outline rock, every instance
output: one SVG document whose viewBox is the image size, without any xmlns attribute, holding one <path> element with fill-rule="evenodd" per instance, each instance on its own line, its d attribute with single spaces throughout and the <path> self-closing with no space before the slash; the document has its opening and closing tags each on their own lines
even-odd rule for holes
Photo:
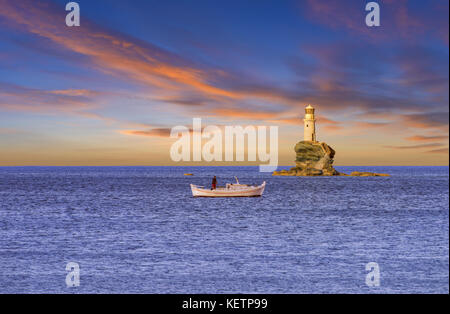
<svg viewBox="0 0 450 314">
<path fill-rule="evenodd" d="M 355 171 L 351 173 L 350 176 L 368 177 L 370 176 L 371 177 L 376 176 L 387 177 L 391 176 L 389 174 L 379 173 L 363 172 Z"/>
<path fill-rule="evenodd" d="M 296 144 L 294 148 L 296 155 L 296 167 L 291 168 L 289 171 L 283 170 L 273 172 L 273 175 L 292 176 L 334 176 L 340 174 L 332 167 L 335 151 L 325 143 L 301 141 Z"/>
<path fill-rule="evenodd" d="M 311 168 L 307 168 L 301 171 L 297 171 L 297 176 L 318 176 L 323 175 L 323 171 L 319 169 Z"/>
<path fill-rule="evenodd" d="M 274 176 L 294 176 L 296 175 L 296 171 L 294 170 L 288 170 L 290 171 L 284 170 L 280 170 L 282 171 L 275 171 L 271 174 Z"/>
<path fill-rule="evenodd" d="M 389 174 L 362 172 L 354 171 L 350 175 L 339 172 L 333 168 L 334 157 L 336 152 L 324 142 L 315 142 L 301 141 L 296 144 L 294 148 L 296 154 L 295 167 L 293 167 L 289 170 L 274 171 L 271 175 L 278 176 L 358 176 L 362 177 L 375 176 L 381 176 L 385 177 L 390 175 Z"/>
<path fill-rule="evenodd" d="M 296 161 L 297 175 L 304 176 L 317 176 L 321 175 L 326 176 L 340 175 L 333 167 L 335 152 L 332 148 L 325 143 L 301 141 L 295 145 L 294 149 L 296 153 Z"/>
</svg>

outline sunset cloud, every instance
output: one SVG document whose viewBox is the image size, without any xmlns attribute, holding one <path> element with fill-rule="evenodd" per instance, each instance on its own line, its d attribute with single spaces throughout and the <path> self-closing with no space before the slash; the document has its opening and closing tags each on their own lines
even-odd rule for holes
<svg viewBox="0 0 450 314">
<path fill-rule="evenodd" d="M 437 149 L 428 151 L 428 153 L 437 154 L 447 154 L 448 156 L 449 152 L 449 148 L 443 148 L 441 149 Z"/>
<path fill-rule="evenodd" d="M 7 83 L 0 82 L 0 108 L 7 108 L 12 109 L 38 111 L 54 109 L 58 110 L 81 109 L 91 108 L 94 102 L 92 97 L 98 95 L 96 92 L 84 90 L 43 90 L 25 87 Z"/>
<path fill-rule="evenodd" d="M 243 119 L 262 120 L 268 120 L 272 118 L 279 113 L 274 112 L 254 109 L 254 110 L 231 108 L 217 108 L 213 109 L 211 115 L 213 116 L 231 118 Z"/>
<path fill-rule="evenodd" d="M 406 140 L 420 142 L 433 142 L 441 140 L 444 141 L 444 140 L 448 140 L 449 136 L 448 135 L 436 136 L 427 136 L 415 135 L 417 136 L 413 136 L 406 138 Z"/>
<path fill-rule="evenodd" d="M 148 43 L 144 43 L 100 30 L 85 20 L 83 27 L 75 29 L 57 25 L 54 18 L 55 8 L 35 1 L 27 1 L 13 2 L 6 0 L 0 0 L 0 15 L 12 23 L 20 26 L 32 33 L 51 40 L 65 48 L 91 58 L 92 62 L 103 71 L 117 75 L 124 75 L 129 78 L 150 86 L 170 90 L 178 90 L 183 87 L 190 88 L 211 96 L 235 98 L 241 97 L 239 94 L 217 87 L 210 83 L 211 75 L 220 76 L 220 72 L 207 73 L 208 71 L 196 67 L 176 55 Z"/>
<path fill-rule="evenodd" d="M 448 12 L 449 10 L 448 1 L 435 1 L 428 4 L 428 14 L 424 14 L 423 10 L 410 5 L 408 0 L 385 0 L 379 3 L 381 12 L 381 23 L 380 30 L 367 27 L 364 22 L 365 15 L 368 13 L 365 9 L 366 2 L 355 0 L 344 1 L 334 0 L 322 1 L 308 0 L 302 7 L 306 13 L 303 15 L 311 20 L 336 30 L 343 30 L 351 32 L 358 35 L 365 40 L 389 41 L 403 39 L 414 41 L 425 36 L 433 36 L 442 41 L 448 45 Z"/>
<path fill-rule="evenodd" d="M 0 128 L 0 134 L 6 135 L 9 134 L 13 134 L 20 133 L 20 131 L 15 129 L 7 128 Z"/>
<path fill-rule="evenodd" d="M 278 125 L 284 141 L 298 141 L 305 105 L 312 104 L 317 108 L 319 137 L 336 141 L 337 147 L 347 147 L 348 137 L 367 135 L 377 143 L 385 143 L 399 156 L 409 149 L 440 151 L 448 138 L 448 1 L 432 3 L 386 0 L 381 3 L 382 25 L 378 30 L 364 26 L 364 3 L 360 1 L 304 1 L 275 4 L 270 3 L 257 9 L 272 15 L 270 21 L 244 11 L 241 16 L 231 19 L 237 4 L 232 2 L 224 6 L 207 3 L 200 5 L 185 6 L 186 12 L 177 16 L 165 15 L 170 10 L 164 2 L 144 15 L 131 5 L 107 6 L 99 11 L 91 1 L 82 2 L 82 26 L 69 28 L 64 25 L 65 11 L 61 1 L 49 0 L 0 1 L 0 68 L 2 78 L 0 82 L 0 122 L 5 129 L 24 129 L 22 121 L 34 121 L 28 126 L 39 132 L 49 125 L 59 137 L 74 140 L 64 126 L 84 126 L 76 131 L 81 142 L 110 141 L 138 142 L 146 137 L 150 141 L 168 137 L 172 125 L 189 124 L 193 117 L 201 117 L 216 125 Z M 444 153 L 432 153 L 428 159 L 442 163 Z M 282 148 L 283 156 L 288 154 L 289 147 Z M 139 9 L 151 6 L 143 1 Z M 107 21 L 120 21 L 119 25 Z"/>
<path fill-rule="evenodd" d="M 155 137 L 170 138 L 172 128 L 152 128 L 154 129 L 138 130 L 121 130 L 117 131 L 121 134 L 126 135 L 142 136 L 151 137 Z M 194 131 L 192 128 L 189 128 L 189 133 L 193 135 Z M 201 128 L 200 132 L 198 132 L 198 133 L 202 133 L 204 130 L 204 128 Z M 196 134 L 197 134 L 197 130 L 196 132 L 195 130 Z M 222 126 L 217 126 L 220 127 Z"/>
<path fill-rule="evenodd" d="M 136 135 L 140 136 L 157 137 L 170 137 L 171 129 L 169 128 L 154 128 L 156 129 L 142 130 L 121 130 L 120 133 L 126 135 Z"/>
<path fill-rule="evenodd" d="M 427 113 L 422 113 L 402 115 L 401 118 L 406 125 L 417 128 L 447 128 L 448 132 L 449 120 L 449 112 L 429 112 Z"/>
<path fill-rule="evenodd" d="M 442 144 L 438 143 L 431 143 L 429 144 L 414 145 L 406 146 L 385 146 L 385 148 L 400 149 L 402 150 L 407 149 L 405 150 L 414 149 L 419 149 L 426 148 L 443 146 Z"/>
<path fill-rule="evenodd" d="M 356 122 L 355 125 L 360 128 L 363 129 L 368 129 L 384 127 L 391 125 L 390 123 L 386 122 Z"/>
<path fill-rule="evenodd" d="M 0 13 L 11 25 L 15 25 L 33 34 L 43 37 L 68 50 L 87 57 L 95 68 L 119 78 L 128 78 L 151 89 L 155 99 L 165 102 L 188 107 L 202 105 L 205 115 L 221 115 L 227 117 L 265 119 L 273 119 L 272 115 L 258 108 L 235 111 L 235 107 L 244 105 L 245 99 L 254 98 L 299 108 L 300 114 L 302 103 L 317 103 L 322 110 L 359 107 L 368 110 L 375 108 L 415 108 L 422 105 L 411 100 L 384 95 L 372 95 L 362 83 L 366 80 L 366 75 L 378 74 L 377 64 L 382 62 L 375 53 L 368 52 L 364 45 L 342 43 L 337 45 L 304 47 L 305 51 L 316 59 L 315 63 L 297 68 L 301 59 L 290 63 L 299 75 L 310 75 L 310 78 L 302 77 L 302 88 L 281 88 L 253 78 L 252 81 L 233 70 L 221 69 L 203 65 L 149 43 L 141 41 L 126 35 L 110 32 L 84 19 L 83 27 L 73 29 L 55 24 L 56 6 L 44 5 L 40 2 L 26 0 L 19 2 L 0 0 Z M 309 5 L 313 11 L 333 17 L 342 17 L 333 20 L 352 29 L 357 27 L 348 17 L 348 12 L 360 10 L 359 6 L 352 6 L 350 11 L 335 8 L 339 2 L 323 4 L 310 0 Z M 411 55 L 400 65 L 405 71 L 404 77 L 412 77 L 410 65 L 420 64 L 420 60 L 424 59 L 422 53 L 416 56 Z M 87 90 L 70 90 L 52 92 L 56 94 L 71 96 L 87 96 Z M 444 76 L 439 76 L 439 86 L 444 86 L 449 79 Z M 413 74 L 427 68 L 428 63 L 414 70 Z M 432 84 L 438 79 L 430 76 L 427 84 Z M 353 51 L 352 58 L 348 58 L 349 49 Z M 294 121 L 283 120 L 288 124 Z"/>
</svg>

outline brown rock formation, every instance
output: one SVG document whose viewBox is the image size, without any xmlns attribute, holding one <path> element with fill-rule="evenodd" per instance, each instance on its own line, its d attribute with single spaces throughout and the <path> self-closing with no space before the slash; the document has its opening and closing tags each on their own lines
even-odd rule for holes
<svg viewBox="0 0 450 314">
<path fill-rule="evenodd" d="M 295 159 L 296 166 L 288 170 L 274 171 L 272 175 L 285 176 L 349 176 L 349 175 L 339 172 L 333 168 L 333 159 L 335 155 L 335 151 L 325 143 L 321 142 L 315 142 L 301 141 L 296 144 L 294 148 L 296 155 L 296 161 Z M 360 172 L 354 171 L 350 176 L 389 176 L 388 174 L 384 174 L 365 172 Z"/>
</svg>

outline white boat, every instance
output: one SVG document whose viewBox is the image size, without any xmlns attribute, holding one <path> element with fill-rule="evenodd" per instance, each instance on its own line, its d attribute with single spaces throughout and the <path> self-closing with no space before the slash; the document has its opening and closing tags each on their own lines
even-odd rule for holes
<svg viewBox="0 0 450 314">
<path fill-rule="evenodd" d="M 191 184 L 192 193 L 194 197 L 257 197 L 263 194 L 266 183 L 265 181 L 260 185 L 256 186 L 250 185 L 240 184 L 236 177 L 237 184 L 227 183 L 225 187 L 218 187 L 215 189 L 208 189 L 203 186 L 199 186 Z"/>
</svg>

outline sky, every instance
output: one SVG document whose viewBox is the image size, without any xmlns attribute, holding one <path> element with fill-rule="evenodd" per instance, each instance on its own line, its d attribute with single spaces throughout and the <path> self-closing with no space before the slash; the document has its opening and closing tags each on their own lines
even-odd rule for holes
<svg viewBox="0 0 450 314">
<path fill-rule="evenodd" d="M 169 137 L 171 128 L 180 125 L 192 127 L 192 118 L 202 118 L 202 125 L 279 126 L 279 165 L 294 165 L 294 144 L 303 139 L 303 108 L 310 103 L 316 108 L 318 140 L 325 142 L 336 150 L 335 165 L 449 165 L 449 1 L 379 0 L 381 26 L 368 28 L 365 23 L 367 0 L 286 1 L 250 0 L 141 1 L 137 0 L 79 0 L 82 24 L 78 27 L 66 27 L 65 0 L 0 0 L 0 166 L 45 165 L 178 165 L 170 159 L 170 147 L 177 140 Z M 225 163 L 186 163 L 182 164 L 220 165 Z M 253 164 L 236 161 L 235 165 Z"/>
</svg>

